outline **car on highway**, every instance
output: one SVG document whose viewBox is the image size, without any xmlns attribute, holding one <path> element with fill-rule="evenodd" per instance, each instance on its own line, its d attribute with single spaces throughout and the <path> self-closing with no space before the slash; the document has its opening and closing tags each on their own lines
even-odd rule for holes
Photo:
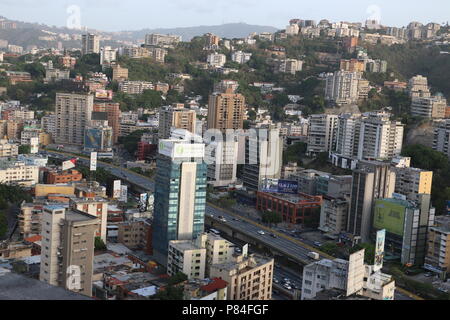
<svg viewBox="0 0 450 320">
<path fill-rule="evenodd" d="M 270 235 L 272 238 L 276 238 L 278 237 L 274 234 L 270 234 Z"/>
<path fill-rule="evenodd" d="M 284 284 L 283 287 L 288 290 L 292 290 L 292 287 L 288 284 Z"/>
<path fill-rule="evenodd" d="M 433 274 L 434 273 L 428 272 L 423 275 L 426 277 L 431 277 Z"/>
<path fill-rule="evenodd" d="M 317 241 L 314 241 L 314 245 L 320 247 L 322 246 L 322 243 Z"/>
<path fill-rule="evenodd" d="M 261 235 L 265 235 L 265 232 L 261 230 L 260 229 L 257 233 Z"/>
<path fill-rule="evenodd" d="M 273 279 L 273 280 L 275 284 L 279 284 L 279 280 L 276 278 Z"/>
</svg>

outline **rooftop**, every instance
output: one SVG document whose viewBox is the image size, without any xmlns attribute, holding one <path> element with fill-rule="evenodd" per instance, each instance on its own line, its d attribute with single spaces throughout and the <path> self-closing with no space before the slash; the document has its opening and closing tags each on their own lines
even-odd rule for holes
<svg viewBox="0 0 450 320">
<path fill-rule="evenodd" d="M 10 272 L 4 274 L 0 273 L 0 300 L 93 300 L 90 298 L 80 294 L 69 291 L 61 287 L 55 287 L 41 281 Z"/>
</svg>

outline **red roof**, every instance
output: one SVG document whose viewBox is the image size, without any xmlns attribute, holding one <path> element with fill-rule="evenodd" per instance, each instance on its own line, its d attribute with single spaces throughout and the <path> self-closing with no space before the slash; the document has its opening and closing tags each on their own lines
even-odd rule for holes
<svg viewBox="0 0 450 320">
<path fill-rule="evenodd" d="M 43 240 L 42 239 L 42 236 L 40 235 L 37 235 L 27 238 L 24 239 L 25 241 L 33 243 L 39 241 Z"/>
<path fill-rule="evenodd" d="M 211 282 L 207 285 L 201 287 L 202 290 L 208 292 L 213 292 L 222 289 L 226 288 L 228 284 L 227 282 L 219 278 L 214 278 L 212 282 Z"/>
</svg>

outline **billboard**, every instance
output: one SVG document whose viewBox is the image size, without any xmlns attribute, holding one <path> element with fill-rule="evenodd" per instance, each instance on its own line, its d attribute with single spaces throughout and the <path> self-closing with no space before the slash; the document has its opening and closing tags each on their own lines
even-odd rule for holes
<svg viewBox="0 0 450 320">
<path fill-rule="evenodd" d="M 121 193 L 119 201 L 123 202 L 127 202 L 128 198 L 128 186 L 124 185 L 122 185 L 121 188 Z"/>
<path fill-rule="evenodd" d="M 90 171 L 96 171 L 97 167 L 97 152 L 91 152 L 90 159 Z"/>
<path fill-rule="evenodd" d="M 364 261 L 365 253 L 365 249 L 363 249 L 350 255 L 349 260 L 347 282 L 347 297 L 358 292 L 363 289 L 364 284 L 365 268 Z"/>
<path fill-rule="evenodd" d="M 377 232 L 376 241 L 375 252 L 374 269 L 373 269 L 375 272 L 381 270 L 383 266 L 384 253 L 385 243 L 386 229 L 385 231 L 384 229 Z"/>
<path fill-rule="evenodd" d="M 73 160 L 64 161 L 62 164 L 62 169 L 63 171 L 68 170 L 74 168 L 76 163 L 76 159 L 71 159 Z"/>
<path fill-rule="evenodd" d="M 112 100 L 113 98 L 113 91 L 111 90 L 99 89 L 95 91 L 95 98 L 98 99 Z"/>
<path fill-rule="evenodd" d="M 147 211 L 148 199 L 148 194 L 146 193 L 142 193 L 141 195 L 140 193 L 139 208 L 140 212 L 144 212 Z"/>
<path fill-rule="evenodd" d="M 265 179 L 263 183 L 263 186 L 261 191 L 266 192 L 273 193 L 294 194 L 298 194 L 298 181 L 285 180 L 275 179 Z"/>
<path fill-rule="evenodd" d="M 406 207 L 401 204 L 387 200 L 375 200 L 374 219 L 374 227 L 379 230 L 384 229 L 388 232 L 396 235 L 403 236 L 404 232 L 404 227 L 405 215 Z"/>
<path fill-rule="evenodd" d="M 113 198 L 115 199 L 119 199 L 121 196 L 121 180 L 115 180 L 113 184 Z"/>
<path fill-rule="evenodd" d="M 102 146 L 102 130 L 97 128 L 87 128 L 85 132 L 84 147 L 87 150 L 101 150 Z"/>
<path fill-rule="evenodd" d="M 205 144 L 191 144 L 184 142 L 178 142 L 167 140 L 160 140 L 159 147 L 159 153 L 166 156 L 173 158 L 173 159 L 178 158 L 188 158 L 192 157 L 197 158 L 203 158 L 205 154 Z"/>
</svg>

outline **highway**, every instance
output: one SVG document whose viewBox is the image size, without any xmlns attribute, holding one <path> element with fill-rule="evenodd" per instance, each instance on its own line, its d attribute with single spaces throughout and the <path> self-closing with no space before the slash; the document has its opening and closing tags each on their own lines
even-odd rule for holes
<svg viewBox="0 0 450 320">
<path fill-rule="evenodd" d="M 299 261 L 306 263 L 310 263 L 314 261 L 312 258 L 308 257 L 308 253 L 312 251 L 320 253 L 320 259 L 326 258 L 331 259 L 335 258 L 321 252 L 315 248 L 303 243 L 298 240 L 277 231 L 258 224 L 254 221 L 222 209 L 210 204 L 206 204 L 206 215 L 215 220 L 229 227 L 258 240 L 262 243 L 279 251 L 287 256 L 295 257 Z M 137 185 L 150 192 L 154 192 L 154 182 L 147 178 L 124 168 L 119 167 L 106 163 L 98 162 L 98 167 L 107 169 L 110 173 L 119 178 Z M 75 155 L 61 152 L 46 151 L 49 156 L 63 160 L 78 157 L 78 161 L 84 165 L 89 165 L 89 160 Z M 401 288 L 397 288 L 396 293 L 396 299 L 401 300 L 422 300 L 422 299 Z M 294 277 L 292 273 L 286 277 L 295 281 L 301 288 L 301 276 Z M 225 218 L 226 222 L 220 221 L 219 216 Z M 258 231 L 264 231 L 264 235 L 259 234 Z M 274 238 L 270 234 L 276 235 Z M 282 270 L 278 269 L 278 273 Z"/>
</svg>

